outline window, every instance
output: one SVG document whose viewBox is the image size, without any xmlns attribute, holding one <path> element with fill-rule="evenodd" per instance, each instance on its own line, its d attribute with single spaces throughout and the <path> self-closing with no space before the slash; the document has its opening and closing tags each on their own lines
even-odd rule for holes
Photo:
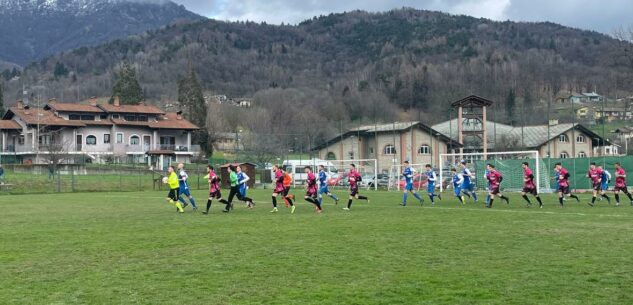
<svg viewBox="0 0 633 305">
<path fill-rule="evenodd" d="M 560 154 L 560 158 L 563 159 L 565 159 L 569 157 L 568 153 L 566 152 L 561 152 Z"/>
<path fill-rule="evenodd" d="M 125 118 L 126 121 L 136 121 L 136 116 L 134 115 L 126 115 Z"/>
<path fill-rule="evenodd" d="M 109 144 L 111 140 L 110 139 L 110 134 L 104 134 L 104 144 Z"/>
<path fill-rule="evenodd" d="M 587 156 L 585 152 L 579 152 L 578 154 L 578 158 L 586 158 Z"/>
<path fill-rule="evenodd" d="M 374 154 L 374 149 L 375 148 L 371 147 L 369 149 L 369 154 L 373 154 L 372 155 Z"/>
<path fill-rule="evenodd" d="M 148 120 L 148 117 L 145 115 L 139 115 L 138 117 L 138 121 L 145 122 L 149 121 Z"/>
<path fill-rule="evenodd" d="M 562 133 L 559 137 L 559 142 L 569 142 L 569 139 L 567 135 L 563 134 Z"/>
<path fill-rule="evenodd" d="M 418 154 L 427 155 L 429 155 L 431 153 L 430 146 L 426 145 L 422 145 L 418 150 Z"/>
<path fill-rule="evenodd" d="M 130 137 L 130 145 L 139 145 L 140 143 L 140 138 L 138 136 L 134 135 Z"/>
<path fill-rule="evenodd" d="M 89 121 L 93 121 L 95 120 L 95 116 L 93 115 L 81 115 L 81 120 Z"/>
<path fill-rule="evenodd" d="M 18 138 L 18 145 L 24 145 L 25 143 L 25 139 L 24 135 L 20 135 Z"/>
<path fill-rule="evenodd" d="M 86 145 L 95 145 L 97 144 L 97 140 L 96 136 L 92 135 L 90 135 L 86 137 Z"/>
<path fill-rule="evenodd" d="M 123 142 L 123 133 L 117 133 L 116 136 L 116 143 L 118 144 L 122 144 Z"/>
<path fill-rule="evenodd" d="M 576 137 L 576 142 L 579 143 L 585 143 L 586 141 L 586 140 L 585 136 L 581 135 L 580 135 Z"/>
<path fill-rule="evenodd" d="M 107 114 L 101 114 L 100 117 L 101 120 L 106 120 L 107 118 Z"/>
<path fill-rule="evenodd" d="M 42 145 L 50 145 L 52 141 L 51 142 L 52 138 L 51 135 L 43 135 L 39 137 L 39 144 Z"/>
<path fill-rule="evenodd" d="M 328 160 L 336 160 L 336 155 L 332 152 L 328 152 L 326 158 Z"/>
<path fill-rule="evenodd" d="M 81 118 L 81 116 L 77 114 L 70 114 L 69 116 L 69 120 L 80 120 Z"/>
<path fill-rule="evenodd" d="M 386 145 L 383 151 L 383 154 L 388 155 L 395 155 L 396 153 L 396 151 L 395 146 L 391 145 Z"/>
<path fill-rule="evenodd" d="M 119 119 L 120 118 L 119 114 L 113 114 L 112 117 L 112 119 Z"/>
</svg>

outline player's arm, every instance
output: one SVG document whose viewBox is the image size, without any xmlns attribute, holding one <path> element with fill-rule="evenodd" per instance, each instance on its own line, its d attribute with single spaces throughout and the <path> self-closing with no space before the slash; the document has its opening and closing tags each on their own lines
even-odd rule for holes
<svg viewBox="0 0 633 305">
<path fill-rule="evenodd" d="M 242 172 L 243 178 L 243 179 L 238 183 L 243 184 L 249 181 L 250 179 L 250 178 L 246 173 Z"/>
</svg>

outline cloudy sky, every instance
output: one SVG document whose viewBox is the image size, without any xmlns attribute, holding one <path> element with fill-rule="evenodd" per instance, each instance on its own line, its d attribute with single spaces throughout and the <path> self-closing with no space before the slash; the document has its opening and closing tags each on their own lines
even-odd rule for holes
<svg viewBox="0 0 633 305">
<path fill-rule="evenodd" d="M 633 19 L 630 15 L 633 11 L 633 0 L 416 0 L 281 0 L 172 0 L 184 5 L 189 9 L 202 15 L 221 20 L 240 20 L 263 21 L 276 24 L 284 22 L 294 24 L 317 15 L 360 9 L 370 11 L 383 11 L 395 8 L 406 7 L 442 11 L 455 14 L 463 14 L 499 20 L 528 21 L 550 21 L 573 27 L 594 30 L 609 34 L 617 27 L 633 24 Z"/>
</svg>

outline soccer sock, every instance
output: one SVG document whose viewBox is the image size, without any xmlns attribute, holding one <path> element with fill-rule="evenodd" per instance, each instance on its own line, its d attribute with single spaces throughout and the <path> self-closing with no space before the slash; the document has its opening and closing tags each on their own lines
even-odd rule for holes
<svg viewBox="0 0 633 305">
<path fill-rule="evenodd" d="M 620 203 L 620 198 L 619 194 L 615 194 L 614 196 L 617 203 Z"/>
<path fill-rule="evenodd" d="M 462 196 L 456 196 L 460 202 L 461 203 L 463 203 Z"/>
<path fill-rule="evenodd" d="M 321 203 L 317 201 L 315 204 L 316 204 L 318 210 L 321 211 L 322 210 Z"/>
<path fill-rule="evenodd" d="M 592 203 L 596 203 L 595 202 L 597 198 L 598 197 L 594 196 L 593 195 L 591 203 L 594 204 Z"/>
<path fill-rule="evenodd" d="M 605 194 L 602 194 L 601 197 L 606 199 L 609 200 L 610 200 L 609 196 Z"/>
<path fill-rule="evenodd" d="M 193 197 L 189 197 L 191 205 L 192 205 L 193 209 L 197 209 L 197 206 L 194 198 Z"/>
<path fill-rule="evenodd" d="M 538 200 L 539 205 L 543 205 L 542 201 L 540 197 L 541 196 L 536 196 L 537 202 Z"/>
<path fill-rule="evenodd" d="M 633 201 L 633 197 L 631 193 L 629 192 L 626 193 L 629 199 L 629 200 Z"/>
<path fill-rule="evenodd" d="M 294 204 L 292 200 L 293 199 L 287 198 L 289 205 L 290 206 L 294 206 Z"/>
<path fill-rule="evenodd" d="M 177 201 L 176 204 L 177 209 L 178 207 L 179 212 L 183 212 L 184 211 L 181 203 Z"/>
<path fill-rule="evenodd" d="M 337 196 L 333 194 L 329 194 L 330 197 L 336 201 L 338 201 L 339 200 Z"/>
<path fill-rule="evenodd" d="M 231 204 L 226 200 L 224 199 L 220 199 L 219 201 L 224 204 L 227 205 Z"/>
<path fill-rule="evenodd" d="M 319 197 L 318 200 L 319 204 L 322 204 L 322 199 L 323 201 L 322 197 Z"/>
<path fill-rule="evenodd" d="M 423 200 L 419 194 L 418 193 L 414 193 L 414 197 L 420 201 L 421 201 Z M 432 202 L 432 197 L 431 200 Z"/>
<path fill-rule="evenodd" d="M 427 195 L 429 196 L 431 202 L 434 203 L 434 196 L 436 195 L 432 194 Z"/>
<path fill-rule="evenodd" d="M 274 196 L 272 196 L 272 203 L 274 208 L 278 207 L 277 206 L 277 198 Z"/>
<path fill-rule="evenodd" d="M 579 201 L 579 197 L 573 194 L 570 194 L 569 197 L 572 198 L 577 199 L 575 200 Z"/>
<path fill-rule="evenodd" d="M 407 203 L 408 193 L 404 193 L 403 196 L 403 202 L 401 203 L 405 204 Z"/>
<path fill-rule="evenodd" d="M 563 202 L 563 197 L 559 197 L 559 201 L 560 205 L 561 205 L 565 204 Z"/>
<path fill-rule="evenodd" d="M 368 197 L 362 196 L 358 196 L 358 199 L 361 200 L 368 200 Z"/>
<path fill-rule="evenodd" d="M 476 201 L 478 200 L 476 192 L 473 191 L 472 194 L 473 199 Z"/>
<path fill-rule="evenodd" d="M 206 208 L 206 212 L 208 213 L 212 204 L 212 200 L 209 199 L 207 202 Z"/>
<path fill-rule="evenodd" d="M 348 209 L 351 208 L 352 202 L 353 202 L 351 198 L 350 200 L 349 198 L 347 207 Z"/>
<path fill-rule="evenodd" d="M 178 201 L 182 203 L 183 205 L 186 204 L 186 203 L 183 197 L 181 196 L 179 196 L 178 199 Z"/>
<path fill-rule="evenodd" d="M 527 203 L 531 205 L 531 201 L 529 199 L 527 195 L 524 195 L 522 196 Z"/>
<path fill-rule="evenodd" d="M 501 195 L 500 198 L 505 201 L 507 202 L 505 203 L 509 203 L 509 198 L 503 195 Z"/>
<path fill-rule="evenodd" d="M 488 204 L 489 207 L 492 207 L 494 199 L 492 196 Z"/>
<path fill-rule="evenodd" d="M 490 198 L 491 198 L 490 194 L 487 194 L 486 197 L 486 201 L 484 202 L 489 203 L 490 202 Z"/>
</svg>

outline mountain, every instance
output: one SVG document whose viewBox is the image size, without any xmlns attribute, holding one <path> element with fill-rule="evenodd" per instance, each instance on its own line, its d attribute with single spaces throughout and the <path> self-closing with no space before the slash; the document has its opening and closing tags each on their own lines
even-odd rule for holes
<svg viewBox="0 0 633 305">
<path fill-rule="evenodd" d="M 23 65 L 57 53 L 83 46 L 91 46 L 164 26 L 178 20 L 197 20 L 203 18 L 189 11 L 182 6 L 169 1 L 156 2 L 121 0 L 0 0 L 0 60 Z"/>
<path fill-rule="evenodd" d="M 316 17 L 295 26 L 209 20 L 174 25 L 94 47 L 85 47 L 53 56 L 27 67 L 20 82 L 7 84 L 7 101 L 20 98 L 21 85 L 45 85 L 49 96 L 69 100 L 82 100 L 91 96 L 106 96 L 110 94 L 115 75 L 122 62 L 130 62 L 136 66 L 145 97 L 154 102 L 174 102 L 177 97 L 177 82 L 191 64 L 208 93 L 256 97 L 255 104 L 291 117 L 303 118 L 307 112 L 322 120 L 358 120 L 381 121 L 406 117 L 420 118 L 435 122 L 449 117 L 450 102 L 472 93 L 495 100 L 494 119 L 512 123 L 520 119 L 533 123 L 546 121 L 544 101 L 552 100 L 559 91 L 594 91 L 611 96 L 629 96 L 633 90 L 633 66 L 627 64 L 619 41 L 602 34 L 570 28 L 551 23 L 534 23 L 498 22 L 485 19 L 409 9 L 400 9 L 382 13 L 352 12 Z M 529 110 L 530 115 L 519 115 Z"/>
</svg>

